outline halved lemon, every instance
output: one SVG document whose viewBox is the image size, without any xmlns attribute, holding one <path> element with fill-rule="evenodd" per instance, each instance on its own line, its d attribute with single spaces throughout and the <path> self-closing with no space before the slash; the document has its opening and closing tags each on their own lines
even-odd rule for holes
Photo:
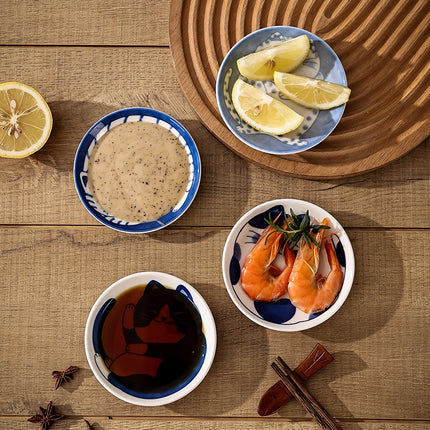
<svg viewBox="0 0 430 430">
<path fill-rule="evenodd" d="M 32 154 L 40 149 L 46 142 L 51 132 L 52 126 L 52 115 L 49 106 L 40 94 L 33 88 L 25 84 L 17 82 L 8 82 L 0 84 L 0 156 L 8 158 L 22 158 Z"/>
<path fill-rule="evenodd" d="M 291 100 L 305 107 L 323 110 L 331 109 L 347 102 L 349 98 L 351 90 L 347 87 L 342 86 L 337 84 L 287 73 L 274 72 L 274 80 L 275 84 L 282 93 Z"/>
<path fill-rule="evenodd" d="M 275 135 L 281 135 L 298 128 L 304 118 L 300 115 L 281 102 L 273 98 L 264 92 L 240 79 L 235 82 L 232 91 L 232 102 L 237 112 L 241 119 L 254 128 L 262 132 Z"/>
<path fill-rule="evenodd" d="M 273 80 L 273 75 L 274 71 L 290 72 L 299 66 L 304 61 L 308 54 L 310 46 L 309 40 L 306 35 L 302 35 L 295 38 L 290 39 L 275 46 L 261 50 L 257 52 L 248 55 L 237 60 L 237 64 L 239 72 L 248 79 L 255 80 Z"/>
</svg>

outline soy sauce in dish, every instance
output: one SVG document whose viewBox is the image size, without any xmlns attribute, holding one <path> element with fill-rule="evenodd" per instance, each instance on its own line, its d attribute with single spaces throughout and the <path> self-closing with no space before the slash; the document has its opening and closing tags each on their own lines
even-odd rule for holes
<svg viewBox="0 0 430 430">
<path fill-rule="evenodd" d="M 141 397 L 163 395 L 176 391 L 186 384 L 200 369 L 205 355 L 206 343 L 200 315 L 193 303 L 181 292 L 165 287 L 155 280 L 147 284 L 134 287 L 121 294 L 103 311 L 99 341 L 102 358 L 110 372 L 109 380 L 121 389 Z"/>
<path fill-rule="evenodd" d="M 155 220 L 172 210 L 184 196 L 190 176 L 190 168 L 186 151 L 183 145 L 175 135 L 165 128 L 155 123 L 138 121 L 121 124 L 108 131 L 96 144 L 90 156 L 88 171 L 88 185 L 97 203 L 110 214 L 122 220 L 132 222 L 146 222 Z"/>
</svg>

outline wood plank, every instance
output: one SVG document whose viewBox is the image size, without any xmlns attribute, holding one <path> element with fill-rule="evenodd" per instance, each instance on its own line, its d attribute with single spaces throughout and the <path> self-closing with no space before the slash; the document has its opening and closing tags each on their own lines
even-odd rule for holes
<svg viewBox="0 0 430 430">
<path fill-rule="evenodd" d="M 314 423 L 305 421 L 296 422 L 285 419 L 275 421 L 264 419 L 240 422 L 233 420 L 208 420 L 198 419 L 194 420 L 180 419 L 149 419 L 145 417 L 134 419 L 115 418 L 111 419 L 107 418 L 97 418 L 86 417 L 78 419 L 64 419 L 55 423 L 55 430 L 83 430 L 86 426 L 84 419 L 90 422 L 95 430 L 101 429 L 106 430 L 181 430 L 185 429 L 190 430 L 210 429 L 215 430 L 248 430 L 252 429 L 265 430 L 285 430 L 285 428 L 292 430 L 314 430 L 319 427 Z M 369 422 L 344 422 L 340 421 L 343 430 L 354 430 L 358 428 L 365 430 L 423 430 L 428 428 L 429 422 L 379 422 L 375 423 Z M 26 418 L 20 418 L 0 419 L 0 428 L 19 430 L 27 430 L 32 427 L 25 420 Z"/>
<path fill-rule="evenodd" d="M 189 211 L 177 221 L 176 226 L 231 226 L 245 212 L 258 203 L 277 198 L 296 198 L 310 201 L 327 209 L 346 227 L 429 227 L 430 181 L 429 174 L 430 148 L 429 141 L 394 163 L 377 171 L 349 179 L 316 181 L 293 178 L 275 173 L 249 163 L 234 154 L 212 136 L 196 118 L 177 82 L 170 54 L 167 49 L 153 48 L 149 49 L 131 48 L 116 49 L 98 48 L 2 48 L 0 50 L 0 71 L 5 80 L 19 80 L 34 86 L 45 96 L 52 109 L 54 120 L 53 132 L 45 147 L 33 156 L 20 160 L 0 159 L 0 192 L 3 198 L 0 210 L 0 224 L 98 224 L 86 211 L 78 199 L 73 183 L 73 162 L 75 153 L 81 139 L 89 127 L 102 116 L 116 109 L 137 105 L 155 108 L 170 114 L 184 124 L 196 141 L 202 160 L 202 180 L 198 194 Z M 12 64 L 6 62 L 12 55 L 17 60 Z"/>
<path fill-rule="evenodd" d="M 170 0 L 149 0 L 144 3 L 136 3 L 132 8 L 127 0 L 96 0 L 88 2 L 33 0 L 23 0 L 19 2 L 2 1 L 2 16 L 8 18 L 2 20 L 2 45 L 134 45 L 138 46 L 147 45 L 168 46 L 168 21 Z"/>
<path fill-rule="evenodd" d="M 0 362 L 0 386 L 4 395 L 0 397 L 0 416 L 26 416 L 36 410 L 40 402 L 54 401 L 66 415 L 169 417 L 258 417 L 256 410 L 260 396 L 277 379 L 269 364 L 280 354 L 293 367 L 320 341 L 335 356 L 335 361 L 309 381 L 308 387 L 333 416 L 346 420 L 385 419 L 401 420 L 429 420 L 430 400 L 428 378 L 430 367 L 430 352 L 428 347 L 429 297 L 421 293 L 426 284 L 430 254 L 430 231 L 389 231 L 352 229 L 351 236 L 357 261 L 357 274 L 351 293 L 343 307 L 326 323 L 302 333 L 278 333 L 255 325 L 237 310 L 225 291 L 220 269 L 222 249 L 229 229 L 171 230 L 137 238 L 98 228 L 0 228 L 0 272 L 2 276 L 0 283 Z M 214 363 L 208 375 L 198 388 L 182 400 L 164 407 L 142 408 L 124 403 L 107 393 L 92 375 L 85 358 L 83 336 L 87 315 L 94 301 L 107 286 L 124 275 L 145 270 L 164 271 L 182 278 L 198 289 L 212 309 L 218 330 L 218 347 Z M 63 369 L 75 364 L 82 369 L 71 383 L 55 391 L 51 371 Z M 307 417 L 305 411 L 294 401 L 276 415 L 287 420 Z"/>
<path fill-rule="evenodd" d="M 400 160 L 375 172 L 343 180 L 304 180 L 278 174 L 249 163 L 232 152 L 204 127 L 180 87 L 169 45 L 169 0 L 149 0 L 132 6 L 125 0 L 84 2 L 35 0 L 2 1 L 2 39 L 0 47 L 0 81 L 17 80 L 33 86 L 43 94 L 53 110 L 54 130 L 44 149 L 24 160 L 0 159 L 0 345 L 0 429 L 27 429 L 38 427 L 26 421 L 52 399 L 58 411 L 68 418 L 55 424 L 54 429 L 84 429 L 86 417 L 96 429 L 232 429 L 310 430 L 317 427 L 299 404 L 293 400 L 277 414 L 263 419 L 256 414 L 258 402 L 265 390 L 278 379 L 269 365 L 278 354 L 294 367 L 318 341 L 335 356 L 335 361 L 308 382 L 309 389 L 340 422 L 345 430 L 423 429 L 430 427 L 430 351 L 428 347 L 429 301 L 427 291 L 430 244 L 430 138 Z M 165 407 L 143 408 L 127 404 L 110 395 L 95 379 L 86 361 L 83 337 L 86 319 L 93 303 L 105 288 L 124 275 L 145 270 L 164 271 L 179 276 L 198 289 L 211 307 L 218 329 L 218 346 L 214 364 L 202 384 L 184 399 Z M 237 310 L 225 290 L 221 272 L 221 254 L 230 228 L 244 212 L 261 202 L 278 198 L 296 198 L 310 201 L 327 209 L 345 226 L 354 246 L 357 267 L 355 283 L 347 302 L 332 319 L 304 333 L 278 333 L 258 327 Z M 113 232 L 88 215 L 76 195 L 73 180 L 73 159 L 82 135 L 98 118 L 114 110 L 135 105 L 156 108 L 176 117 L 192 134 L 201 153 L 203 175 L 199 192 L 189 211 L 168 229 L 139 237 Z M 292 1 L 282 6 L 269 1 L 249 19 L 236 15 L 250 30 L 261 18 L 268 25 L 277 15 L 280 23 L 286 16 L 303 28 L 311 23 Z M 340 36 L 332 24 L 342 19 L 342 5 L 331 10 L 308 1 L 329 38 Z M 55 391 L 51 370 L 62 370 L 72 364 L 81 367 L 74 380 Z M 385 19 L 398 21 L 394 11 L 407 5 L 397 5 Z M 214 10 L 215 19 L 230 20 L 221 10 Z M 211 13 L 204 13 L 204 32 L 211 23 Z M 349 34 L 343 39 L 342 51 L 356 36 Z M 350 53 L 345 63 L 348 67 L 360 58 Z M 213 74 L 217 64 L 209 54 L 209 67 Z M 403 41 L 413 40 L 419 28 L 411 35 L 403 35 Z M 228 45 L 222 39 L 216 55 Z M 421 53 L 429 46 L 414 45 Z M 407 101 L 412 95 L 406 90 L 402 96 Z M 401 61 L 395 65 L 397 71 L 403 67 Z M 409 19 L 421 21 L 418 14 Z"/>
</svg>

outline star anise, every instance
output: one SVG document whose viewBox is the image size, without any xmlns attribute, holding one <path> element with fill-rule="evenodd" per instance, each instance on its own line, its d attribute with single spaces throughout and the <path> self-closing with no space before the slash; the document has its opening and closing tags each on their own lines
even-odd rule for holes
<svg viewBox="0 0 430 430">
<path fill-rule="evenodd" d="M 77 372 L 80 369 L 76 366 L 69 366 L 67 369 L 61 372 L 59 371 L 53 371 L 52 374 L 53 377 L 56 378 L 55 387 L 55 389 L 58 389 L 60 385 L 64 382 L 69 382 L 72 378 L 73 380 L 73 373 Z"/>
<path fill-rule="evenodd" d="M 40 428 L 43 430 L 48 430 L 53 423 L 54 422 L 64 418 L 64 415 L 58 414 L 53 414 L 53 406 L 51 401 L 48 405 L 46 409 L 39 407 L 41 413 L 33 416 L 27 420 L 30 422 L 35 423 L 40 423 Z"/>
</svg>

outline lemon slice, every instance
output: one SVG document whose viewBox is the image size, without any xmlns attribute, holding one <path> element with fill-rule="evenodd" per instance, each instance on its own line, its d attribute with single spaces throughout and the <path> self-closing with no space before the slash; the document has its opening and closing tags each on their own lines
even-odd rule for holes
<svg viewBox="0 0 430 430">
<path fill-rule="evenodd" d="M 259 51 L 248 55 L 237 60 L 238 69 L 241 74 L 251 80 L 273 80 L 273 75 L 274 71 L 288 72 L 294 70 L 304 61 L 308 54 L 310 46 L 309 40 L 306 35 L 302 35 L 288 40 L 278 45 L 268 48 Z"/>
<path fill-rule="evenodd" d="M 37 91 L 31 87 L 22 83 L 16 82 L 9 82 L 0 84 L 0 156 L 8 158 L 22 158 L 32 154 L 41 148 L 47 140 L 50 134 L 52 127 L 52 115 L 48 105 L 41 95 Z"/>
<path fill-rule="evenodd" d="M 336 84 L 324 81 L 282 72 L 274 72 L 274 80 L 275 84 L 280 91 L 291 100 L 305 107 L 323 110 L 330 109 L 346 103 L 349 98 L 351 90 L 349 88 Z"/>
<path fill-rule="evenodd" d="M 281 135 L 298 128 L 304 118 L 300 115 L 281 102 L 273 98 L 257 88 L 238 78 L 233 87 L 232 94 L 232 102 L 240 118 L 248 124 L 259 131 L 270 134 L 277 135 Z"/>
</svg>

